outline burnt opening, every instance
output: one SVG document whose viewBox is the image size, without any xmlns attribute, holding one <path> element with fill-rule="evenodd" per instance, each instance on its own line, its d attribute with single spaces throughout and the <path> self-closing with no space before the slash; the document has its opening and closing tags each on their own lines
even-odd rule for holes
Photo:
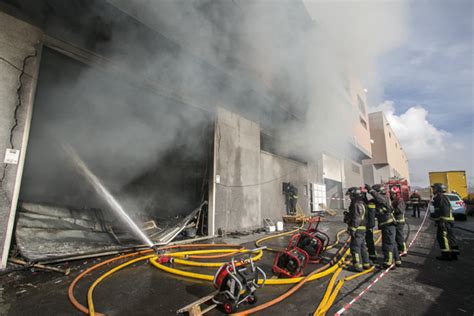
<svg viewBox="0 0 474 316">
<path fill-rule="evenodd" d="M 92 251 L 99 248 L 138 243 L 123 223 L 80 174 L 62 148 L 63 143 L 70 145 L 91 170 L 120 202 L 131 218 L 141 225 L 146 222 L 151 234 L 172 227 L 208 199 L 208 183 L 211 159 L 212 117 L 208 112 L 159 95 L 150 89 L 130 81 L 116 73 L 92 67 L 44 47 L 21 188 L 16 233 L 16 240 L 24 256 L 30 259 L 49 257 Z M 191 234 L 207 234 L 204 207 L 198 214 L 196 231 Z"/>
</svg>

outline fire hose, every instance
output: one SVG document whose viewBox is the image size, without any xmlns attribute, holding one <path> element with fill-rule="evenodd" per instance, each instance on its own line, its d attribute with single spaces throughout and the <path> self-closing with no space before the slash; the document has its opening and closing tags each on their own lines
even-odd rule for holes
<svg viewBox="0 0 474 316">
<path fill-rule="evenodd" d="M 304 227 L 305 223 L 305 221 L 303 221 L 301 225 L 297 228 L 293 230 L 286 232 L 276 234 L 265 237 L 260 239 L 255 242 L 256 247 L 261 247 L 261 243 L 268 240 L 286 236 L 293 235 L 293 234 L 298 232 L 299 231 Z M 283 251 L 282 249 L 278 249 L 272 248 L 267 247 L 266 250 L 268 251 L 275 252 L 279 252 Z"/>
<path fill-rule="evenodd" d="M 112 274 L 134 263 L 149 259 L 153 265 L 167 272 L 197 279 L 201 279 L 209 281 L 213 281 L 213 276 L 189 272 L 167 267 L 157 262 L 158 256 L 154 254 L 150 255 L 145 255 L 128 261 L 106 272 L 95 281 L 89 289 L 87 294 L 89 309 L 78 302 L 73 293 L 76 285 L 84 276 L 105 265 L 121 259 L 127 258 L 152 252 L 152 250 L 146 250 L 109 259 L 86 270 L 77 277 L 71 284 L 68 290 L 68 296 L 71 302 L 77 309 L 86 314 L 95 315 L 103 315 L 95 312 L 93 297 L 93 292 L 99 283 Z M 307 280 L 316 280 L 332 273 L 337 266 L 330 267 L 330 263 L 308 275 Z M 242 247 L 235 245 L 227 245 L 223 244 L 219 245 L 207 244 L 192 244 L 190 245 L 185 245 L 164 247 L 159 250 L 169 249 L 184 248 L 213 247 Z M 235 253 L 237 249 L 215 249 L 215 251 L 196 251 L 173 253 L 177 256 L 193 256 L 197 254 L 212 253 L 220 252 Z M 278 285 L 281 284 L 292 284 L 300 282 L 303 278 L 291 279 L 277 279 L 267 280 L 268 284 Z M 197 266 L 208 266 L 209 263 L 201 262 Z M 253 258 L 261 258 L 261 250 L 258 255 Z M 323 270 L 328 267 L 330 269 Z"/>
<path fill-rule="evenodd" d="M 303 278 L 297 278 L 302 280 L 293 287 L 282 295 L 268 302 L 251 309 L 242 312 L 235 315 L 248 315 L 265 309 L 278 303 L 282 301 L 290 296 L 302 287 L 307 281 L 312 281 L 314 277 L 326 271 L 330 270 L 335 273 L 338 271 L 341 272 L 343 267 L 345 263 L 344 260 L 348 256 L 350 252 L 348 248 L 350 237 L 345 242 L 343 246 L 338 251 L 331 261 L 324 266 L 314 271 L 305 277 Z M 338 233 L 336 239 L 339 239 L 340 235 L 345 232 L 345 230 Z M 355 275 L 350 277 L 352 281 L 352 279 L 361 275 L 360 273 Z M 329 302 L 331 305 L 338 293 L 336 293 L 333 300 Z M 366 273 L 373 271 L 373 267 L 367 271 L 369 272 L 363 271 Z M 381 237 L 378 237 L 377 243 L 380 241 Z M 324 270 L 323 272 L 319 272 L 322 270 Z M 340 255 L 341 257 L 337 259 Z M 329 268 L 326 270 L 323 269 Z M 339 286 L 342 287 L 342 284 Z"/>
<path fill-rule="evenodd" d="M 346 281 L 350 281 L 359 277 L 366 274 L 373 272 L 375 269 L 375 267 L 371 267 L 371 268 L 358 273 L 339 280 L 336 286 L 334 287 L 335 282 L 338 276 L 342 270 L 341 266 L 334 274 L 328 284 L 328 286 L 324 296 L 313 315 L 314 316 L 324 316 L 331 307 L 340 291 L 342 287 Z M 377 244 L 381 241 L 381 236 L 379 236 L 375 242 Z"/>
<path fill-rule="evenodd" d="M 248 315 L 263 310 L 280 302 L 287 298 L 293 294 L 303 286 L 306 282 L 311 281 L 319 277 L 323 274 L 327 275 L 334 272 L 344 260 L 349 253 L 348 247 L 350 239 L 347 239 L 342 248 L 340 248 L 334 257 L 328 263 L 321 267 L 304 277 L 299 278 L 285 279 L 288 280 L 300 279 L 295 286 L 290 289 L 280 296 L 270 301 L 260 305 L 248 310 L 235 314 L 236 315 Z M 340 255 L 341 257 L 337 259 Z M 324 273 L 329 271 L 329 273 Z"/>
<path fill-rule="evenodd" d="M 158 262 L 160 257 L 155 254 L 149 254 L 153 250 L 147 250 L 113 258 L 105 261 L 88 269 L 79 275 L 71 284 L 68 291 L 68 295 L 71 302 L 77 309 L 86 314 L 95 315 L 102 315 L 95 312 L 93 300 L 93 292 L 97 285 L 110 275 L 134 263 L 141 261 L 150 259 L 151 264 L 158 268 L 170 273 L 196 279 L 212 281 L 214 276 L 203 274 L 190 272 L 168 267 Z M 220 249 L 202 250 L 168 253 L 163 256 L 173 256 L 174 263 L 202 267 L 214 267 L 219 266 L 223 263 L 209 262 L 198 262 L 181 259 L 182 258 L 215 258 L 227 256 L 241 252 L 249 252 L 238 245 L 214 244 L 193 244 L 189 245 L 171 246 L 161 248 L 160 250 L 167 250 L 179 248 L 226 247 L 232 248 Z M 296 284 L 296 286 L 282 296 L 255 308 L 244 312 L 246 315 L 268 307 L 288 297 L 308 281 L 319 279 L 337 271 L 344 264 L 344 259 L 348 254 L 347 246 L 348 242 L 347 240 L 343 247 L 338 251 L 333 259 L 326 265 L 314 271 L 305 277 L 286 279 L 273 279 L 267 280 L 266 284 L 271 285 Z M 74 288 L 82 277 L 104 265 L 121 259 L 133 257 L 139 255 L 145 255 L 140 257 L 132 259 L 106 272 L 95 281 L 89 289 L 88 294 L 88 301 L 89 309 L 79 303 L 75 298 L 73 294 Z M 251 260 L 259 260 L 263 254 L 260 250 Z M 340 231 L 336 239 L 338 240 L 343 231 Z M 337 261 L 334 260 L 341 256 Z M 217 253 L 221 254 L 215 255 Z"/>
<path fill-rule="evenodd" d="M 139 255 L 148 254 L 154 251 L 151 249 L 147 249 L 149 250 L 145 250 L 119 256 L 106 260 L 87 269 L 80 274 L 73 280 L 68 289 L 68 297 L 71 303 L 74 307 L 80 311 L 85 314 L 89 314 L 89 309 L 83 305 L 78 302 L 74 295 L 74 290 L 79 281 L 85 276 L 90 273 L 110 263 L 123 259 L 134 257 Z M 181 248 L 191 248 L 222 247 L 242 249 L 242 245 L 218 244 L 187 244 L 183 245 L 177 245 L 167 246 L 159 248 L 159 250 L 165 250 Z M 103 314 L 97 313 L 95 315 L 101 315 Z"/>
</svg>

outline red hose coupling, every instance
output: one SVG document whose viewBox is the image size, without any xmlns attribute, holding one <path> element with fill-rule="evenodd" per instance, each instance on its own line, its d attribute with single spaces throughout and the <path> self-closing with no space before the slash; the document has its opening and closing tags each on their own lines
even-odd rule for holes
<svg viewBox="0 0 474 316">
<path fill-rule="evenodd" d="M 172 259 L 172 257 L 168 256 L 159 256 L 156 260 L 156 262 L 161 263 L 159 264 L 170 263 Z"/>
</svg>

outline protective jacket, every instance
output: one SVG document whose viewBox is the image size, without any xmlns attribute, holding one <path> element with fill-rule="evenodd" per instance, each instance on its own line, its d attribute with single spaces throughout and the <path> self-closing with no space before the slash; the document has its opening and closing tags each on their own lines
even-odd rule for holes
<svg viewBox="0 0 474 316">
<path fill-rule="evenodd" d="M 375 201 L 374 200 L 370 200 L 366 202 L 368 210 L 367 213 L 367 228 L 374 228 L 375 226 L 376 207 Z"/>
<path fill-rule="evenodd" d="M 433 200 L 434 212 L 434 220 L 436 221 L 440 221 L 453 222 L 454 220 L 452 213 L 452 208 L 449 200 L 444 194 L 440 193 L 436 194 Z"/>
<path fill-rule="evenodd" d="M 378 224 L 379 228 L 386 225 L 393 224 L 395 223 L 395 219 L 393 214 L 393 210 L 387 198 L 376 191 L 372 189 L 369 193 L 374 197 L 374 201 L 376 208 L 376 217 L 378 221 Z"/>
<path fill-rule="evenodd" d="M 401 198 L 396 198 L 392 203 L 392 207 L 394 211 L 394 216 L 395 218 L 397 223 L 405 223 L 405 217 L 406 205 L 405 201 Z"/>
<path fill-rule="evenodd" d="M 366 229 L 367 221 L 367 207 L 362 199 L 357 199 L 352 201 L 349 207 L 348 220 L 348 227 L 351 231 L 364 230 Z"/>
</svg>

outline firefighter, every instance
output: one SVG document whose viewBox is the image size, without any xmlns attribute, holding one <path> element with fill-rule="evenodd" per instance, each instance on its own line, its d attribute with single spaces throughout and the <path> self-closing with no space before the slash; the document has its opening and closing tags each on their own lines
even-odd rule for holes
<svg viewBox="0 0 474 316">
<path fill-rule="evenodd" d="M 283 194 L 284 192 L 286 198 L 287 212 L 288 215 L 293 215 L 297 213 L 298 192 L 298 190 L 296 186 L 289 182 L 283 184 Z"/>
<path fill-rule="evenodd" d="M 390 191 L 392 205 L 396 222 L 396 236 L 395 238 L 398 251 L 401 256 L 406 255 L 407 248 L 404 237 L 405 217 L 406 206 L 405 202 L 401 196 L 400 188 L 394 186 Z"/>
<path fill-rule="evenodd" d="M 379 184 L 372 186 L 366 184 L 365 187 L 368 192 L 373 196 L 376 207 L 376 217 L 378 222 L 378 226 L 382 233 L 382 249 L 384 256 L 383 268 L 388 268 L 395 262 L 395 266 L 401 266 L 402 263 L 395 243 L 396 229 L 396 222 L 393 213 L 393 209 L 388 200 L 384 186 Z"/>
<path fill-rule="evenodd" d="M 432 184 L 432 189 L 434 196 L 433 200 L 434 212 L 434 219 L 437 224 L 437 238 L 441 251 L 441 256 L 436 257 L 436 259 L 449 261 L 453 260 L 457 260 L 457 256 L 459 255 L 459 250 L 456 239 L 452 231 L 454 219 L 453 217 L 451 204 L 448 198 L 444 194 L 446 191 L 446 185 L 439 183 Z"/>
<path fill-rule="evenodd" d="M 356 187 L 348 188 L 346 195 L 350 197 L 351 203 L 349 207 L 349 211 L 345 215 L 345 221 L 348 225 L 348 231 L 351 237 L 350 246 L 353 263 L 353 267 L 355 271 L 360 272 L 364 269 L 369 269 L 371 266 L 369 259 L 365 242 L 365 236 L 367 216 L 367 208 L 364 202 L 364 195 L 361 189 Z"/>
<path fill-rule="evenodd" d="M 414 217 L 418 216 L 419 219 L 420 217 L 420 209 L 421 197 L 417 190 L 415 190 L 410 197 L 410 199 L 412 206 L 413 212 L 412 217 Z"/>
<path fill-rule="evenodd" d="M 367 196 L 367 191 L 364 194 L 364 199 L 367 206 L 367 218 L 366 235 L 365 237 L 370 260 L 374 262 L 377 260 L 377 253 L 375 248 L 374 235 L 375 220 L 376 206 L 375 201 L 372 199 L 369 200 Z"/>
</svg>

